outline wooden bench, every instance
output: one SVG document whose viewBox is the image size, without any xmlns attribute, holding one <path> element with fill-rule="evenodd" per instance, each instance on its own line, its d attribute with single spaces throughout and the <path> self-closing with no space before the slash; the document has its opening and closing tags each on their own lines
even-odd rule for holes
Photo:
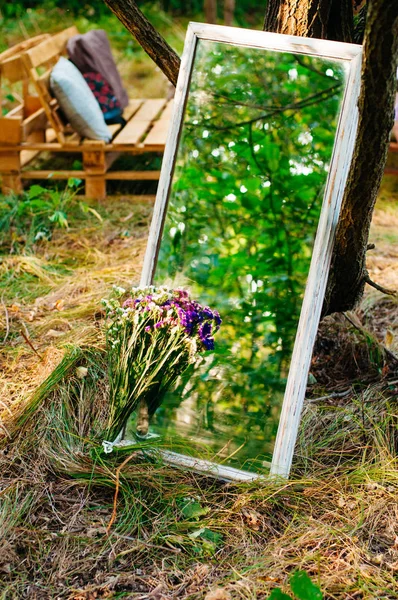
<svg viewBox="0 0 398 600">
<path fill-rule="evenodd" d="M 29 46 L 16 50 L 2 61 L 0 55 L 0 72 L 2 79 L 10 83 L 23 82 L 24 88 L 34 87 L 35 95 L 26 94 L 17 111 L 12 110 L 0 120 L 0 170 L 3 193 L 11 191 L 20 192 L 22 188 L 22 180 L 43 179 L 50 177 L 54 179 L 67 179 L 71 176 L 85 180 L 86 196 L 101 199 L 106 198 L 106 180 L 158 180 L 161 171 L 110 171 L 111 164 L 123 153 L 134 155 L 150 152 L 163 152 L 173 103 L 164 99 L 133 99 L 122 113 L 127 122 L 125 126 L 117 125 L 108 126 L 113 139 L 109 143 L 80 138 L 63 119 L 56 100 L 52 96 L 49 89 L 49 79 L 52 67 L 64 52 L 68 38 L 77 33 L 77 29 L 73 27 L 53 36 L 38 41 Z M 40 152 L 56 152 L 81 153 L 83 170 L 29 170 L 27 166 Z M 11 69 L 9 64 L 10 56 L 15 63 Z"/>
</svg>

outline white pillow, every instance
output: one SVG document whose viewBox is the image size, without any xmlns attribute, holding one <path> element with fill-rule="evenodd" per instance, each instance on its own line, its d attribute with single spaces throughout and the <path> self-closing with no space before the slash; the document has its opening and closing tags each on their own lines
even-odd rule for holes
<svg viewBox="0 0 398 600">
<path fill-rule="evenodd" d="M 96 99 L 85 80 L 83 76 L 73 63 L 62 56 L 52 70 L 50 78 L 50 87 L 60 106 L 72 127 L 80 136 L 90 139 L 99 140 L 110 141 L 111 136 L 104 120 L 102 112 Z"/>
</svg>

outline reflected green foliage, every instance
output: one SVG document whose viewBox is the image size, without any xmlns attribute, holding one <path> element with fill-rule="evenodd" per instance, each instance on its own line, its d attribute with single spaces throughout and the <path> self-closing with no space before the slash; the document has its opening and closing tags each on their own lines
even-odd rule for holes
<svg viewBox="0 0 398 600">
<path fill-rule="evenodd" d="M 155 427 L 195 437 L 226 458 L 231 453 L 235 453 L 227 463 L 245 469 L 259 468 L 271 457 L 311 256 L 335 134 L 344 81 L 342 64 L 321 59 L 199 41 L 155 281 L 187 286 L 199 300 L 217 308 L 223 319 L 215 353 L 204 358 L 201 365 L 185 379 L 159 410 Z"/>
</svg>

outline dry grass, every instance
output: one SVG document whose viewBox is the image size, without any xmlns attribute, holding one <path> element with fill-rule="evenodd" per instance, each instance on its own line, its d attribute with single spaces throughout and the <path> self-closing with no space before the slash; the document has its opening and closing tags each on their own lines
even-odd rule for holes
<svg viewBox="0 0 398 600">
<path fill-rule="evenodd" d="M 130 285 L 138 282 L 146 243 L 146 236 L 152 205 L 145 203 L 139 205 L 134 197 L 127 202 L 121 199 L 109 198 L 110 208 L 99 207 L 105 218 L 102 224 L 94 218 L 79 221 L 67 232 L 57 233 L 52 241 L 35 249 L 35 255 L 3 257 L 0 266 L 0 276 L 11 281 L 11 285 L 5 289 L 0 317 L 0 335 L 6 342 L 0 356 L 0 363 L 3 367 L 0 372 L 1 405 L 4 410 L 27 396 L 48 374 L 47 363 L 53 366 L 56 357 L 62 357 L 65 344 L 96 344 L 100 338 L 98 321 L 102 318 L 100 300 L 109 294 L 112 285 Z M 34 276 L 29 279 L 29 301 L 25 297 L 24 276 Z M 22 335 L 28 337 L 38 354 L 33 351 Z M 9 299 L 4 299 L 5 292 Z"/>
<path fill-rule="evenodd" d="M 312 367 L 317 382 L 310 386 L 290 482 L 269 481 L 262 485 L 226 485 L 146 460 L 140 449 L 122 469 L 115 522 L 106 534 L 112 514 L 117 468 L 127 456 L 122 453 L 105 462 L 92 433 L 106 410 L 106 366 L 103 362 L 100 299 L 109 292 L 110 285 L 137 282 L 142 261 L 151 207 L 146 203 L 110 199 L 106 206 L 97 207 L 104 220 L 72 221 L 71 231 L 61 233 L 30 256 L 3 258 L 1 277 L 10 278 L 11 286 L 3 295 L 0 337 L 5 340 L 0 358 L 1 411 L 3 438 L 0 449 L 0 598 L 91 600 L 98 598 L 202 599 L 215 600 L 266 598 L 274 586 L 286 587 L 288 576 L 295 568 L 305 569 L 321 587 L 326 599 L 397 599 L 398 548 L 397 387 L 394 364 L 387 361 L 382 346 L 386 329 L 395 325 L 395 314 L 382 298 L 366 297 L 362 311 L 351 318 L 377 323 L 372 335 L 349 324 L 344 318 L 329 319 L 323 324 Z M 182 509 L 185 498 L 194 498 L 205 510 L 197 519 L 187 517 Z M 91 364 L 89 378 L 78 379 L 76 367 Z M 32 403 L 28 419 L 20 418 L 29 397 Z M 36 355 L 20 332 L 27 333 Z"/>
</svg>

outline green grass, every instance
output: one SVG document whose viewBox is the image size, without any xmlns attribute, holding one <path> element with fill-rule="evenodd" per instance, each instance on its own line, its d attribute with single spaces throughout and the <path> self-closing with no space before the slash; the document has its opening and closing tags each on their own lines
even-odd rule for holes
<svg viewBox="0 0 398 600">
<path fill-rule="evenodd" d="M 3 300 L 8 303 L 13 303 L 26 302 L 30 303 L 39 297 L 47 294 L 51 289 L 50 285 L 40 284 L 36 276 L 28 273 L 19 274 L 14 270 L 12 269 L 7 271 L 4 275 L 0 277 L 0 293 Z"/>
</svg>

